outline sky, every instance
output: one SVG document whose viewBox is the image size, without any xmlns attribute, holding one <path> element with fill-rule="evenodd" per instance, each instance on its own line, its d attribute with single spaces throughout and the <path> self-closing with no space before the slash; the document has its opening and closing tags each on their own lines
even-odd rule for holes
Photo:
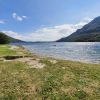
<svg viewBox="0 0 100 100">
<path fill-rule="evenodd" d="M 4 32 L 8 35 L 18 39 L 21 39 L 27 41 L 54 41 L 63 37 L 65 37 L 71 34 L 76 31 L 76 30 L 81 28 L 86 24 L 90 22 L 91 20 L 100 15 L 100 0 L 0 0 L 0 31 Z"/>
</svg>

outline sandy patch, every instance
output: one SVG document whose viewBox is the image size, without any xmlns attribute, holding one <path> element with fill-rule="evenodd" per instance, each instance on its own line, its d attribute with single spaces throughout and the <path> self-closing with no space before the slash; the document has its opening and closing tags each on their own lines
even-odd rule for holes
<svg viewBox="0 0 100 100">
<path fill-rule="evenodd" d="M 3 59 L 1 56 L 0 61 L 4 61 L 4 57 Z"/>
<path fill-rule="evenodd" d="M 41 63 L 40 64 L 39 59 L 37 59 L 35 60 L 30 57 L 27 57 L 23 58 L 15 59 L 18 61 L 23 62 L 29 65 L 30 68 L 42 68 L 46 65 Z"/>
<path fill-rule="evenodd" d="M 11 50 L 15 50 L 19 48 L 18 46 L 11 46 L 10 48 Z"/>
<path fill-rule="evenodd" d="M 16 61 L 23 62 L 23 63 L 27 63 L 27 66 L 28 64 L 30 68 L 42 68 L 46 65 L 44 64 L 39 62 L 39 59 L 35 59 L 35 61 L 33 58 L 29 57 L 26 57 L 22 58 L 16 59 Z"/>
<path fill-rule="evenodd" d="M 6 60 L 5 58 L 4 62 L 8 62 L 17 61 L 24 63 L 26 63 L 28 66 L 28 68 L 42 68 L 46 65 L 44 64 L 39 62 L 40 60 L 39 59 L 35 59 L 30 57 L 21 57 L 23 58 L 19 58 L 11 60 Z"/>
<path fill-rule="evenodd" d="M 49 60 L 52 64 L 56 64 L 57 62 L 57 60 Z"/>
</svg>

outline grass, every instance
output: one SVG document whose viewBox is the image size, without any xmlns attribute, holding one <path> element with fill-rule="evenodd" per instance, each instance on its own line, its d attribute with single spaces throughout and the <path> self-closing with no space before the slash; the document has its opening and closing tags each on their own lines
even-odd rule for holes
<svg viewBox="0 0 100 100">
<path fill-rule="evenodd" d="M 100 100 L 100 65 L 94 64 L 86 64 L 78 62 L 67 61 L 61 60 L 57 60 L 57 63 L 53 64 L 55 63 L 50 62 L 50 58 L 39 58 L 41 63 L 45 64 L 45 67 L 41 69 L 31 68 L 25 63 L 20 62 L 16 61 L 6 62 L 0 61 L 0 100 Z M 10 51 L 9 46 L 4 47 L 7 49 L 9 49 L 9 53 Z M 37 56 L 33 56 L 34 60 L 36 57 Z M 0 55 L 2 54 L 0 51 Z M 0 50 L 1 52 L 1 47 Z M 24 53 L 27 54 L 29 53 Z"/>
<path fill-rule="evenodd" d="M 16 55 L 16 51 L 10 50 L 10 46 L 6 45 L 0 45 L 0 56 L 10 56 L 8 55 L 12 56 L 10 55 Z"/>
</svg>

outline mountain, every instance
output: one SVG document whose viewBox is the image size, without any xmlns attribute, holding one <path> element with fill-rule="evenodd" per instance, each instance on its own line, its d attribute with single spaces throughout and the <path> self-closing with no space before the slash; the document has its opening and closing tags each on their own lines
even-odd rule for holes
<svg viewBox="0 0 100 100">
<path fill-rule="evenodd" d="M 13 38 L 8 36 L 5 34 L 1 32 L 0 33 L 0 44 L 4 44 L 12 42 L 25 42 L 17 39 L 15 39 Z"/>
<path fill-rule="evenodd" d="M 96 18 L 86 25 L 82 27 L 84 28 L 79 29 L 75 32 L 70 35 L 70 36 L 63 38 L 62 38 L 56 42 L 100 42 L 100 16 Z"/>
</svg>

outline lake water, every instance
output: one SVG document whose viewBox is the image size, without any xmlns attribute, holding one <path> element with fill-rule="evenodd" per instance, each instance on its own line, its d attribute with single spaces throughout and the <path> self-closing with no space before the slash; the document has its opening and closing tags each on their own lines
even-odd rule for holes
<svg viewBox="0 0 100 100">
<path fill-rule="evenodd" d="M 51 57 L 67 60 L 79 61 L 83 62 L 96 63 L 100 63 L 100 42 L 93 42 L 95 43 L 91 42 L 60 42 L 62 43 L 58 42 L 53 42 L 49 43 L 29 43 L 19 44 L 17 45 L 21 45 L 23 46 L 29 50 L 33 53 L 34 53 L 45 56 L 50 57 Z"/>
</svg>

